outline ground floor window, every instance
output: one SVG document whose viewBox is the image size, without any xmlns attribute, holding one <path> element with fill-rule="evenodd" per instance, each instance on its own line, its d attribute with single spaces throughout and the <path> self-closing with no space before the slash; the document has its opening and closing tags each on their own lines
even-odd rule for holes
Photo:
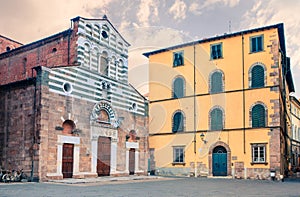
<svg viewBox="0 0 300 197">
<path fill-rule="evenodd" d="M 174 146 L 173 149 L 173 163 L 184 163 L 184 146 Z"/>
<path fill-rule="evenodd" d="M 266 163 L 266 144 L 251 144 L 252 150 L 252 163 Z"/>
</svg>

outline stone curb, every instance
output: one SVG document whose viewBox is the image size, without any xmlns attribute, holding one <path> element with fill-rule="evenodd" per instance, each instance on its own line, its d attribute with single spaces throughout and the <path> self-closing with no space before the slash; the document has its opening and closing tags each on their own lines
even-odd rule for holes
<svg viewBox="0 0 300 197">
<path fill-rule="evenodd" d="M 48 180 L 48 182 L 53 183 L 73 184 L 75 184 L 93 183 L 109 182 L 124 181 L 143 180 L 153 180 L 162 178 L 163 177 L 155 176 L 130 176 L 128 177 L 101 177 L 93 178 L 77 179 L 69 178 L 71 179 L 53 180 Z"/>
</svg>

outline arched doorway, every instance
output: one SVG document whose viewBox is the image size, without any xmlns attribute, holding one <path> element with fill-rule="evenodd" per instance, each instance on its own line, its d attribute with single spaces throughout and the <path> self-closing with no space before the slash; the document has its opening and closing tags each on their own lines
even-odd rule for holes
<svg viewBox="0 0 300 197">
<path fill-rule="evenodd" d="M 213 176 L 227 176 L 227 150 L 222 146 L 218 146 L 213 149 L 212 160 L 212 168 Z"/>
</svg>

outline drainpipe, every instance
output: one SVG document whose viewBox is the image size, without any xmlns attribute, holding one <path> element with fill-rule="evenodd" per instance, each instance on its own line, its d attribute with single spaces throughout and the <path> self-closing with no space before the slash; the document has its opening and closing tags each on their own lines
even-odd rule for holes
<svg viewBox="0 0 300 197">
<path fill-rule="evenodd" d="M 244 53 L 244 35 L 242 32 L 242 77 L 243 83 L 242 81 L 243 88 L 242 86 L 243 102 L 243 150 L 245 155 L 246 153 L 246 147 L 245 140 L 246 142 L 245 127 L 245 67 L 244 69 L 245 65 L 245 61 L 244 58 L 245 60 Z"/>
<path fill-rule="evenodd" d="M 195 169 L 194 176 L 197 177 L 197 159 L 196 142 L 196 132 L 197 134 L 196 129 L 196 67 L 195 62 L 196 64 L 195 57 L 196 53 L 195 42 L 193 44 L 193 51 L 194 49 L 193 58 L 193 76 L 194 74 L 193 79 L 194 87 L 193 85 L 194 91 L 193 100 L 194 108 L 193 113 L 194 111 L 194 160 L 195 158 L 194 164 Z"/>
</svg>

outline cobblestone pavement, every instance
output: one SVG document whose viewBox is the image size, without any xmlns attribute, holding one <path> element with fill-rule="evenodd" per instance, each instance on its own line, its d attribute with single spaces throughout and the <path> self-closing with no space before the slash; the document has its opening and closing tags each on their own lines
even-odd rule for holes
<svg viewBox="0 0 300 197">
<path fill-rule="evenodd" d="M 294 181 L 287 181 L 283 182 L 263 180 L 246 180 L 202 178 L 170 178 L 136 179 L 132 178 L 130 179 L 112 179 L 109 181 L 90 182 L 82 183 L 78 182 L 56 183 L 10 183 L 8 184 L 0 183 L 0 196 L 50 196 L 80 196 L 80 197 L 84 196 L 129 197 L 157 197 L 174 197 L 179 196 L 183 197 L 198 196 L 213 196 L 217 197 L 232 196 L 294 196 L 300 197 L 300 182 Z"/>
</svg>

